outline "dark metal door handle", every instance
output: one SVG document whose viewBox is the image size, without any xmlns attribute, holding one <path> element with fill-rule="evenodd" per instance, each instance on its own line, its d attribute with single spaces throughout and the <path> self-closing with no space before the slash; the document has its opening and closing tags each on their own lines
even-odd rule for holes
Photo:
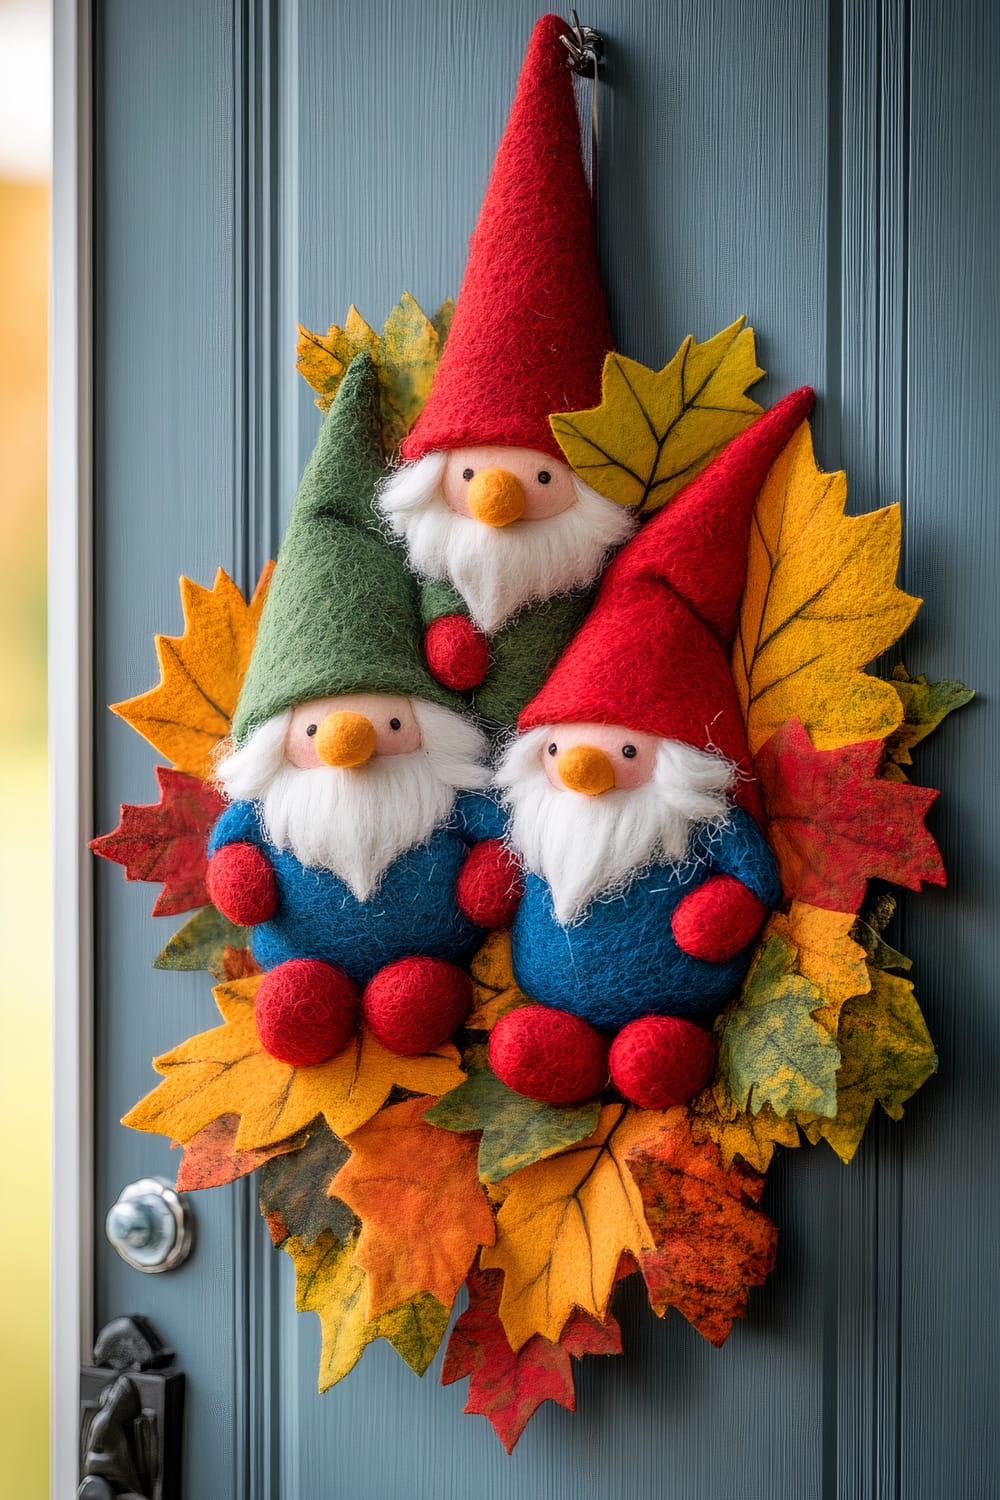
<svg viewBox="0 0 1000 1500">
<path fill-rule="evenodd" d="M 80 1475 L 77 1500 L 180 1500 L 181 1452 L 184 1376 L 173 1364 L 174 1354 L 146 1318 L 134 1315 L 116 1319 L 103 1328 L 94 1343 L 94 1365 L 81 1369 Z"/>
</svg>

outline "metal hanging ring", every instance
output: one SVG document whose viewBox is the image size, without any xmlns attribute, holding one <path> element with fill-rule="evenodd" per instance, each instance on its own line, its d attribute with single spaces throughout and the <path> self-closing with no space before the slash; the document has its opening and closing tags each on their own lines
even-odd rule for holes
<svg viewBox="0 0 1000 1500">
<path fill-rule="evenodd" d="M 571 10 L 572 28 L 570 34 L 563 34 L 560 39 L 567 51 L 566 65 L 570 70 L 585 76 L 595 77 L 597 69 L 603 60 L 604 50 L 604 41 L 602 35 L 593 28 L 581 25 L 577 12 Z"/>
</svg>

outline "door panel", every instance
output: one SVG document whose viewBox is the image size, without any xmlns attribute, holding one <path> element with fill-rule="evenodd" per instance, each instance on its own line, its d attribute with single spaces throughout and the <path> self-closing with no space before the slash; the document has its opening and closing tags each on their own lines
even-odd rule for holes
<svg viewBox="0 0 1000 1500">
<path fill-rule="evenodd" d="M 484 1420 L 460 1416 L 466 1385 L 438 1388 L 439 1360 L 421 1383 L 380 1343 L 335 1391 L 317 1396 L 318 1320 L 294 1314 L 292 1265 L 271 1250 L 247 1183 L 197 1196 L 199 1247 L 181 1272 L 143 1279 L 98 1245 L 97 1321 L 134 1309 L 154 1318 L 189 1374 L 188 1496 L 317 1500 L 335 1491 L 373 1498 L 676 1496 L 680 1500 L 832 1500 L 832 1496 L 983 1497 L 992 1492 L 986 1426 L 998 1396 L 976 1336 L 995 1324 L 996 1163 L 981 1145 L 997 1079 L 989 984 L 997 956 L 986 903 L 997 810 L 988 746 L 997 734 L 990 701 L 945 727 L 921 760 L 920 775 L 946 789 L 935 822 L 955 882 L 905 904 L 900 930 L 942 1058 L 942 1077 L 912 1103 L 902 1126 L 874 1125 L 850 1171 L 824 1150 L 787 1156 L 770 1175 L 764 1203 L 781 1228 L 778 1268 L 722 1351 L 711 1349 L 676 1315 L 657 1323 L 626 1286 L 621 1311 L 627 1358 L 580 1367 L 577 1417 L 545 1406 L 508 1460 Z M 538 3 L 299 0 L 98 0 L 96 21 L 96 689 L 99 704 L 132 695 L 153 680 L 152 634 L 180 630 L 177 574 L 208 583 L 220 563 L 245 587 L 274 548 L 320 417 L 294 367 L 295 320 L 323 329 L 353 302 L 376 324 L 406 286 L 429 309 L 459 286 L 466 248 Z M 998 305 L 988 190 L 995 180 L 996 103 L 986 106 L 1000 26 L 986 3 L 958 5 L 946 20 L 930 0 L 837 3 L 621 0 L 582 15 L 607 35 L 609 62 L 601 95 L 601 238 L 606 280 L 620 347 L 648 363 L 665 362 L 689 330 L 703 339 L 744 311 L 758 330 L 766 402 L 807 381 L 818 391 L 817 454 L 827 468 L 848 465 L 853 509 L 905 500 L 905 587 L 929 599 L 904 653 L 911 670 L 963 677 L 995 701 L 996 509 L 987 490 L 997 439 L 987 435 L 988 341 L 976 337 Z M 172 926 L 148 920 L 149 889 L 97 870 L 97 1211 L 100 1219 L 126 1180 L 176 1168 L 165 1143 L 120 1129 L 117 1119 L 150 1085 L 149 1057 L 213 1021 L 208 977 L 156 973 L 148 967 Z M 117 802 L 150 800 L 155 756 L 115 720 L 97 716 L 98 826 L 113 826 Z M 567 289 L 567 318 L 586 316 Z"/>
</svg>

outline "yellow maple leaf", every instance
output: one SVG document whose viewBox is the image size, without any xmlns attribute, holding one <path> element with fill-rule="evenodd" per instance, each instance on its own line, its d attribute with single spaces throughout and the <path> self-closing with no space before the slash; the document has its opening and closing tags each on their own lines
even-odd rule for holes
<svg viewBox="0 0 1000 1500">
<path fill-rule="evenodd" d="M 332 324 L 325 335 L 315 334 L 300 325 L 297 349 L 297 369 L 318 394 L 315 404 L 325 411 L 330 407 L 346 368 L 357 354 L 365 350 L 371 355 L 379 377 L 382 415 L 383 439 L 387 452 L 393 452 L 408 433 L 427 398 L 451 320 L 454 304 L 448 299 L 430 319 L 406 291 L 386 319 L 382 334 L 376 333 L 352 304 L 343 327 Z"/>
<path fill-rule="evenodd" d="M 724 1167 L 728 1170 L 737 1156 L 758 1172 L 767 1173 L 776 1146 L 795 1148 L 800 1145 L 799 1131 L 793 1117 L 779 1117 L 768 1103 L 757 1114 L 747 1111 L 740 1111 L 722 1087 L 707 1089 L 689 1104 L 692 1132 L 695 1140 L 710 1140 L 718 1146 Z"/>
<path fill-rule="evenodd" d="M 889 735 L 900 724 L 904 710 L 894 686 L 864 674 L 862 669 L 903 634 L 922 602 L 896 588 L 900 541 L 900 508 L 894 505 L 863 516 L 845 516 L 846 478 L 843 473 L 824 474 L 816 467 L 808 424 L 803 423 L 772 467 L 758 499 L 749 546 L 747 578 L 732 665 L 753 753 L 791 717 L 803 723 L 816 750 L 829 749 Z"/>
<path fill-rule="evenodd" d="M 604 1320 L 622 1252 L 638 1257 L 653 1244 L 644 1214 L 641 1196 L 629 1172 L 625 1157 L 635 1141 L 647 1138 L 669 1122 L 669 1115 L 637 1110 L 619 1104 L 604 1107 L 594 1134 L 564 1151 L 520 1170 L 508 1179 L 509 1189 L 497 1216 L 497 1243 L 480 1251 L 480 1265 L 504 1270 L 500 1315 L 511 1348 L 516 1351 L 536 1333 L 557 1342 L 575 1306 Z"/>
<path fill-rule="evenodd" d="M 320 1317 L 322 1342 L 318 1381 L 319 1392 L 329 1389 L 351 1371 L 367 1346 L 377 1338 L 386 1338 L 416 1373 L 422 1375 L 430 1364 L 446 1329 L 450 1312 L 426 1292 L 371 1320 L 367 1316 L 367 1276 L 354 1259 L 358 1237 L 342 1242 L 327 1230 L 310 1242 L 292 1235 L 282 1245 L 294 1263 L 296 1275 L 296 1306 L 299 1311 L 313 1311 Z"/>
<path fill-rule="evenodd" d="M 754 335 L 742 317 L 703 344 L 688 336 L 672 360 L 658 372 L 612 351 L 607 355 L 603 372 L 601 405 L 588 411 L 552 414 L 549 423 L 571 467 L 592 487 L 616 503 L 649 513 L 662 507 L 761 412 L 761 407 L 744 392 L 765 373 L 757 366 Z"/>
<path fill-rule="evenodd" d="M 856 914 L 824 910 L 799 901 L 793 901 L 787 914 L 776 912 L 769 918 L 762 941 L 774 932 L 797 950 L 796 971 L 818 988 L 827 1004 L 812 1012 L 813 1018 L 835 1036 L 841 1007 L 845 1001 L 870 990 L 870 978 L 864 949 L 849 935 L 857 920 Z"/>
<path fill-rule="evenodd" d="M 263 606 L 274 565 L 265 566 L 249 604 L 221 567 L 210 590 L 183 577 L 179 580 L 185 629 L 180 637 L 155 636 L 161 679 L 156 688 L 110 707 L 168 759 L 176 769 L 205 781 L 212 771 L 213 752 L 227 735 L 256 637 Z"/>
<path fill-rule="evenodd" d="M 489 1031 L 504 1014 L 530 1002 L 517 985 L 513 975 L 510 936 L 507 931 L 497 930 L 488 934 L 482 946 L 475 954 L 469 967 L 474 987 L 473 1008 L 465 1023 L 469 1029 Z"/>
<path fill-rule="evenodd" d="M 164 1134 L 184 1144 L 214 1120 L 228 1114 L 241 1117 L 234 1148 L 242 1151 L 259 1149 L 292 1136 L 322 1114 L 335 1134 L 342 1137 L 364 1124 L 382 1107 L 394 1087 L 437 1097 L 464 1081 L 457 1050 L 448 1043 L 427 1056 L 403 1057 L 386 1051 L 365 1027 L 355 1035 L 348 1047 L 329 1062 L 297 1068 L 273 1058 L 262 1049 L 255 1024 L 254 999 L 261 975 L 217 986 L 213 991 L 225 1024 L 194 1037 L 153 1062 L 165 1079 L 126 1115 L 122 1123 L 135 1129 Z"/>
</svg>

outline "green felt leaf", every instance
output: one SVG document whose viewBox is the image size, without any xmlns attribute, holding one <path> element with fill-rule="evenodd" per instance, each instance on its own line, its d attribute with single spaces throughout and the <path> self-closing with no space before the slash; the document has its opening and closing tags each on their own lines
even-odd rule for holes
<svg viewBox="0 0 1000 1500">
<path fill-rule="evenodd" d="M 451 1311 L 429 1293 L 421 1293 L 400 1306 L 375 1318 L 368 1326 L 370 1339 L 384 1338 L 392 1345 L 403 1360 L 420 1376 L 424 1374 L 435 1356 L 446 1331 Z"/>
<path fill-rule="evenodd" d="M 288 1236 L 297 1236 L 305 1246 L 311 1245 L 326 1231 L 342 1240 L 349 1238 L 357 1224 L 352 1211 L 337 1198 L 328 1196 L 328 1189 L 333 1177 L 349 1157 L 348 1147 L 320 1119 L 310 1126 L 309 1138 L 302 1148 L 285 1156 L 279 1156 L 266 1163 L 259 1177 L 259 1210 L 267 1221 L 274 1244 L 281 1245 Z M 283 1170 L 269 1171 L 279 1165 L 283 1164 Z"/>
<path fill-rule="evenodd" d="M 904 708 L 904 721 L 887 740 L 888 756 L 898 764 L 907 765 L 912 763 L 911 749 L 936 729 L 947 715 L 970 702 L 976 694 L 959 682 L 947 680 L 929 683 L 924 675 L 911 678 L 903 665 L 897 665 L 893 672 L 891 684 L 899 696 Z"/>
<path fill-rule="evenodd" d="M 441 1128 L 456 1132 L 482 1131 L 478 1162 L 479 1178 L 486 1182 L 497 1182 L 524 1167 L 565 1149 L 591 1135 L 598 1124 L 599 1104 L 597 1100 L 573 1107 L 549 1106 L 517 1095 L 499 1080 L 489 1066 L 486 1046 L 476 1045 L 462 1062 L 468 1073 L 466 1081 L 446 1095 L 424 1114 L 424 1119 Z"/>
<path fill-rule="evenodd" d="M 249 947 L 249 931 L 232 923 L 212 905 L 201 909 L 177 931 L 154 961 L 154 968 L 162 970 L 194 971 L 207 970 L 220 982 L 231 978 L 226 965 L 226 948 L 241 950 Z"/>
<path fill-rule="evenodd" d="M 738 999 L 717 1022 L 720 1075 L 738 1108 L 758 1113 L 768 1103 L 779 1117 L 798 1110 L 832 1118 L 837 1110 L 836 1074 L 840 1059 L 837 1042 L 812 1016 L 824 1005 L 823 993 L 795 971 L 797 951 L 778 936 L 772 936 L 762 949 Z"/>
</svg>

